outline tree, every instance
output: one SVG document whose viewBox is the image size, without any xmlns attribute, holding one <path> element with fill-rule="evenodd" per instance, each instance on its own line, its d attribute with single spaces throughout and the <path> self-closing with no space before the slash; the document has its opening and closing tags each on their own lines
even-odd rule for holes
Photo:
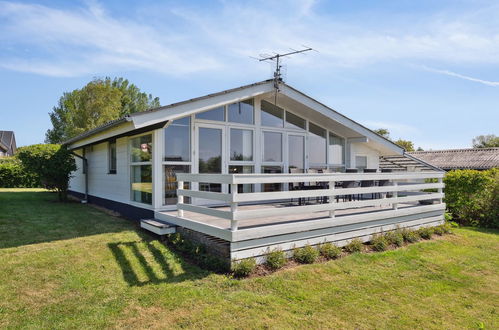
<svg viewBox="0 0 499 330">
<path fill-rule="evenodd" d="M 53 144 L 38 144 L 19 148 L 17 154 L 18 157 L 27 171 L 38 174 L 42 184 L 46 188 L 56 190 L 59 195 L 59 200 L 63 201 L 67 200 L 68 183 L 72 172 L 77 169 L 74 158 L 70 151 L 64 146 Z"/>
<path fill-rule="evenodd" d="M 390 139 L 390 134 L 388 129 L 381 128 L 373 130 L 373 131 L 379 135 L 380 135 L 387 139 Z"/>
<path fill-rule="evenodd" d="M 45 142 L 52 143 L 61 143 L 77 135 L 110 121 L 132 113 L 144 111 L 150 108 L 159 106 L 159 98 L 142 92 L 137 86 L 130 84 L 128 80 L 121 78 L 116 78 L 112 79 L 107 77 L 104 79 L 95 79 L 81 89 L 77 89 L 63 94 L 59 100 L 58 104 L 49 115 L 53 127 L 46 132 Z"/>
<path fill-rule="evenodd" d="M 499 147 L 499 137 L 493 134 L 489 134 L 491 135 L 481 135 L 476 137 L 472 139 L 473 148 L 486 148 Z"/>
<path fill-rule="evenodd" d="M 394 143 L 404 148 L 406 151 L 410 152 L 415 151 L 413 142 L 408 140 L 398 139 L 399 140 L 394 141 Z"/>
</svg>

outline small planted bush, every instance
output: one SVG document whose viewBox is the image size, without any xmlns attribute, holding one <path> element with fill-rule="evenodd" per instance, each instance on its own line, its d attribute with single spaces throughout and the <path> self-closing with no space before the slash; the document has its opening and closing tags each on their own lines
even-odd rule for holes
<svg viewBox="0 0 499 330">
<path fill-rule="evenodd" d="M 266 260 L 265 264 L 268 268 L 272 270 L 276 270 L 281 268 L 285 265 L 287 260 L 286 259 L 285 253 L 281 250 L 273 250 L 266 255 Z"/>
<path fill-rule="evenodd" d="M 232 265 L 232 271 L 235 277 L 239 277 L 240 278 L 249 276 L 254 270 L 256 266 L 256 260 L 253 258 L 250 258 L 235 262 Z"/>
<path fill-rule="evenodd" d="M 412 243 L 416 242 L 420 240 L 420 236 L 419 235 L 415 230 L 409 229 L 403 229 L 402 232 L 401 230 L 404 241 L 409 242 L 407 243 Z"/>
<path fill-rule="evenodd" d="M 439 235 L 437 236 L 441 236 L 445 233 L 443 228 L 441 224 L 440 226 L 437 226 L 433 228 L 434 234 Z"/>
<path fill-rule="evenodd" d="M 445 222 L 442 226 L 441 224 L 442 230 L 443 228 L 444 233 L 448 234 L 452 233 L 452 229 L 453 227 L 451 223 L 447 222 Z"/>
<path fill-rule="evenodd" d="M 392 244 L 397 246 L 399 247 L 403 245 L 404 239 L 404 238 L 400 230 L 396 230 L 394 231 L 386 232 L 385 237 L 388 242 L 388 244 Z"/>
<path fill-rule="evenodd" d="M 339 257 L 340 256 L 342 251 L 341 248 L 331 243 L 325 243 L 321 245 L 320 244 L 319 251 L 320 255 L 327 259 L 334 259 Z"/>
<path fill-rule="evenodd" d="M 358 239 L 360 238 L 356 238 L 352 240 L 344 247 L 347 252 L 353 253 L 358 252 L 362 252 L 362 251 L 364 247 L 362 240 Z"/>
<path fill-rule="evenodd" d="M 378 234 L 373 236 L 371 240 L 371 243 L 373 250 L 378 251 L 385 251 L 388 247 L 389 244 L 385 236 L 386 235 L 382 235 Z"/>
<path fill-rule="evenodd" d="M 431 239 L 431 238 L 433 234 L 434 233 L 433 228 L 429 227 L 421 227 L 418 231 L 419 236 L 423 239 Z"/>
<path fill-rule="evenodd" d="M 294 250 L 293 257 L 296 261 L 300 263 L 309 264 L 315 262 L 319 255 L 319 251 L 316 249 L 310 246 L 304 246 L 306 247 L 299 248 Z"/>
</svg>

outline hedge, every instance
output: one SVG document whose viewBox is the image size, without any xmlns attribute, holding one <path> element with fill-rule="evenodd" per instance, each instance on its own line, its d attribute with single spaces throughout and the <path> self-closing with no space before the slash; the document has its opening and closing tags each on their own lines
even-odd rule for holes
<svg viewBox="0 0 499 330">
<path fill-rule="evenodd" d="M 445 202 L 449 211 L 452 215 L 454 220 L 464 225 L 468 225 L 495 228 L 499 228 L 499 169 L 495 168 L 487 171 L 465 170 L 456 170 L 448 172 L 444 178 L 445 188 Z"/>
<path fill-rule="evenodd" d="M 34 173 L 27 171 L 20 160 L 15 157 L 5 157 L 0 159 L 0 188 L 28 188 L 41 187 L 40 179 L 38 175 Z"/>
</svg>

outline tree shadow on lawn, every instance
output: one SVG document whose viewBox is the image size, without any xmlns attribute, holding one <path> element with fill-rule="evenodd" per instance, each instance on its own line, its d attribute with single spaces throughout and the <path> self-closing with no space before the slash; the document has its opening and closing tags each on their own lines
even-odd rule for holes
<svg viewBox="0 0 499 330">
<path fill-rule="evenodd" d="M 149 241 L 136 241 L 134 242 L 128 242 L 108 243 L 108 246 L 121 270 L 125 281 L 131 286 L 143 286 L 152 284 L 181 282 L 187 280 L 192 280 L 204 278 L 211 273 L 189 264 L 181 258 L 171 251 L 171 255 L 166 254 L 161 251 Z M 145 253 L 152 255 L 152 260 L 147 260 Z"/>
<path fill-rule="evenodd" d="M 129 230 L 137 230 L 138 225 L 126 219 L 109 215 L 88 205 L 81 204 L 77 202 L 70 202 L 62 203 L 57 201 L 57 194 L 52 192 L 0 191 L 0 248 L 9 248 L 27 245 L 108 233 L 117 233 Z"/>
</svg>

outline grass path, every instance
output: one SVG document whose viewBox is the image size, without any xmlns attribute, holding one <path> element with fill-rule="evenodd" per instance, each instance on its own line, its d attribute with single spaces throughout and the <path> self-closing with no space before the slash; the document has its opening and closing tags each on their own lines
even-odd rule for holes
<svg viewBox="0 0 499 330">
<path fill-rule="evenodd" d="M 266 277 L 238 280 L 205 271 L 187 263 L 152 237 L 142 232 L 131 222 L 107 215 L 86 205 L 57 203 L 54 193 L 0 189 L 0 328 L 112 328 L 123 327 L 142 328 L 199 327 L 249 328 L 261 327 L 284 328 L 297 327 L 390 328 L 477 328 L 482 325 L 490 329 L 499 328 L 499 232 L 463 228 L 444 238 L 415 244 L 396 250 L 382 253 L 353 255 L 323 264 L 307 265 L 281 271 Z"/>
</svg>

